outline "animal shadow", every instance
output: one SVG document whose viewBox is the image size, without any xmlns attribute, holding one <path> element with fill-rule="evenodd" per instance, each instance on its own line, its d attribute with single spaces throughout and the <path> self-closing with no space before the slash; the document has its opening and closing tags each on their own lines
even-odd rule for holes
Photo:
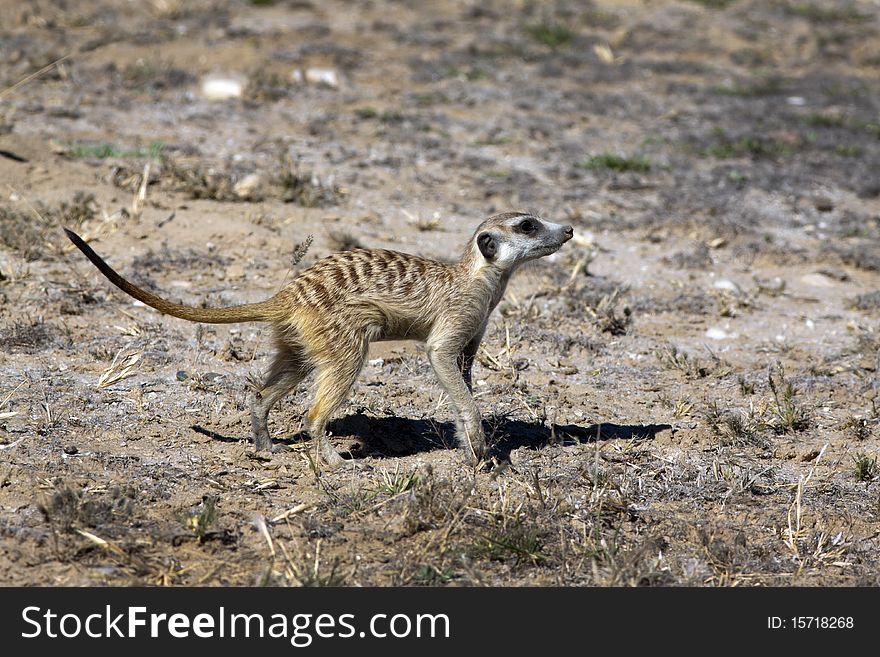
<svg viewBox="0 0 880 657">
<path fill-rule="evenodd" d="M 511 452 L 519 448 L 538 449 L 552 444 L 561 445 L 612 440 L 653 439 L 659 432 L 673 429 L 671 424 L 623 425 L 611 423 L 598 423 L 585 426 L 571 424 L 544 426 L 543 424 L 519 420 L 501 419 L 491 425 L 487 435 L 492 435 L 493 430 L 496 438 L 492 443 L 490 454 L 500 461 L 509 461 Z"/>
<path fill-rule="evenodd" d="M 411 419 L 394 416 L 371 417 L 359 412 L 332 421 L 328 427 L 332 435 L 343 439 L 344 444 L 340 445 L 337 439 L 336 446 L 345 457 L 356 459 L 369 456 L 379 458 L 400 457 L 457 447 L 454 423 L 420 419 Z M 511 452 L 520 448 L 538 449 L 552 444 L 561 445 L 621 439 L 652 439 L 661 431 L 672 429 L 672 424 L 625 425 L 610 423 L 600 423 L 583 426 L 572 424 L 546 426 L 540 423 L 499 417 L 490 417 L 483 423 L 490 445 L 490 456 L 500 461 L 509 461 Z M 237 439 L 194 425 L 193 430 L 223 442 L 239 442 Z M 298 443 L 309 440 L 308 433 L 300 432 L 289 436 L 276 438 L 275 442 L 282 444 Z"/>
<path fill-rule="evenodd" d="M 453 449 L 457 446 L 454 423 L 419 419 L 409 419 L 393 416 L 377 418 L 358 413 L 335 421 L 329 426 L 333 435 L 356 437 L 356 441 L 349 449 L 352 459 L 366 456 L 383 457 L 395 457 L 412 455 L 440 449 Z M 560 445 L 622 439 L 653 439 L 659 432 L 673 429 L 671 424 L 628 425 L 609 423 L 600 423 L 583 426 L 570 424 L 546 426 L 540 423 L 499 417 L 491 417 L 483 424 L 490 444 L 490 456 L 502 461 L 509 461 L 511 451 L 522 447 L 537 449 L 553 444 Z"/>
</svg>

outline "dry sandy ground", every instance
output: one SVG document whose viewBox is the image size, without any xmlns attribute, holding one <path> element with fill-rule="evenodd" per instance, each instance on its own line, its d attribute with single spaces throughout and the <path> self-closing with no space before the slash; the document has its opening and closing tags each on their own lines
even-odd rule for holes
<svg viewBox="0 0 880 657">
<path fill-rule="evenodd" d="M 880 234 L 880 14 L 875 3 L 785 0 L 532 2 L 92 1 L 0 3 L 0 347 L 0 581 L 5 584 L 684 585 L 877 585 L 880 502 L 876 480 Z M 453 259 L 479 219 L 494 212 L 524 207 L 576 226 L 577 240 L 515 278 L 491 325 L 476 370 L 478 399 L 493 443 L 493 465 L 474 471 L 452 447 L 451 415 L 419 345 L 378 344 L 342 416 L 332 426 L 333 442 L 365 468 L 325 472 L 311 468 L 299 426 L 310 395 L 305 389 L 279 405 L 270 424 L 290 452 L 257 459 L 248 442 L 248 377 L 267 366 L 272 344 L 261 326 L 198 326 L 162 316 L 114 290 L 66 241 L 59 227 L 72 225 L 115 265 L 143 285 L 190 304 L 222 305 L 263 299 L 327 251 L 359 244 Z M 201 86 L 210 74 L 241 75 L 243 97 L 210 101 Z M 302 263 L 291 267 L 293 251 L 310 234 L 315 240 Z M 65 59 L 25 85 L 11 85 L 66 55 Z M 332 71 L 332 86 L 313 81 L 317 68 Z"/>
</svg>

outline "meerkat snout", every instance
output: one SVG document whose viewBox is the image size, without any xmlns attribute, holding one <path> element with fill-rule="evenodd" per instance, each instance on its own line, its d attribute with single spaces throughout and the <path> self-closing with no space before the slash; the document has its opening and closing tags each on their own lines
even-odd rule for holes
<svg viewBox="0 0 880 657">
<path fill-rule="evenodd" d="M 110 281 L 131 296 L 164 313 L 194 322 L 223 323 L 258 321 L 272 324 L 278 353 L 253 397 L 251 407 L 253 439 L 258 452 L 273 448 L 267 425 L 270 408 L 311 374 L 317 373 L 315 400 L 306 416 L 306 425 L 321 457 L 331 467 L 344 462 L 328 441 L 326 429 L 333 414 L 342 406 L 365 362 L 369 342 L 387 340 L 415 340 L 423 342 L 435 374 L 449 398 L 456 416 L 457 437 L 462 448 L 479 462 L 487 453 L 480 413 L 471 394 L 471 369 L 490 316 L 502 297 L 511 274 L 523 263 L 557 252 L 573 235 L 573 227 L 545 221 L 530 213 L 510 212 L 491 216 L 479 225 L 457 262 L 446 263 L 394 251 L 355 249 L 327 256 L 298 274 L 287 286 L 266 301 L 225 308 L 198 308 L 172 303 L 136 286 L 118 274 L 77 235 L 65 229 L 69 238 Z"/>
</svg>

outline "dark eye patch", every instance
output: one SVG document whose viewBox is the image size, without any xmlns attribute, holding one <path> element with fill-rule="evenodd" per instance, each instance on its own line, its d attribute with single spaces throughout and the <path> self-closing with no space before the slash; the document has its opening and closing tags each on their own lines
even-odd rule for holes
<svg viewBox="0 0 880 657">
<path fill-rule="evenodd" d="M 521 232 L 527 234 L 533 233 L 537 230 L 537 226 L 535 222 L 529 219 L 524 219 L 517 225 L 517 229 Z"/>
</svg>

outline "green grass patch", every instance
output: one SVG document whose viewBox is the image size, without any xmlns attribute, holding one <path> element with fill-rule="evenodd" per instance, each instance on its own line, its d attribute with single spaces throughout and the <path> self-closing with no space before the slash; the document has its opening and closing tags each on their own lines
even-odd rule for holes
<svg viewBox="0 0 880 657">
<path fill-rule="evenodd" d="M 448 103 L 449 101 L 448 97 L 441 92 L 430 92 L 426 93 L 418 94 L 412 96 L 417 106 L 422 107 L 429 107 L 434 105 Z"/>
<path fill-rule="evenodd" d="M 854 463 L 855 475 L 858 481 L 866 482 L 875 479 L 878 473 L 877 457 L 870 457 L 864 454 L 860 454 L 853 458 Z"/>
<path fill-rule="evenodd" d="M 646 159 L 642 157 L 629 157 L 611 153 L 601 153 L 587 158 L 576 164 L 577 167 L 589 170 L 608 170 L 618 172 L 648 172 L 651 168 L 651 163 Z"/>
<path fill-rule="evenodd" d="M 862 126 L 864 130 L 876 138 L 880 139 L 880 124 L 872 123 L 866 123 Z"/>
<path fill-rule="evenodd" d="M 813 413 L 811 407 L 801 401 L 798 395 L 798 390 L 791 381 L 787 379 L 782 365 L 777 363 L 775 369 L 770 371 L 768 375 L 768 384 L 773 397 L 773 401 L 768 410 L 770 418 L 767 424 L 779 434 L 801 432 L 811 427 Z"/>
<path fill-rule="evenodd" d="M 784 79 L 777 77 L 771 76 L 757 79 L 746 83 L 735 83 L 731 86 L 717 86 L 713 88 L 716 93 L 733 97 L 754 98 L 781 94 L 785 92 Z"/>
<path fill-rule="evenodd" d="M 371 107 L 365 107 L 363 108 L 358 108 L 354 110 L 355 116 L 360 119 L 365 120 L 373 119 L 379 117 L 379 112 L 375 109 Z"/>
<path fill-rule="evenodd" d="M 405 117 L 399 110 L 385 110 L 381 112 L 372 107 L 362 107 L 354 110 L 355 116 L 362 120 L 369 120 L 378 119 L 381 123 L 394 124 L 403 122 Z"/>
<path fill-rule="evenodd" d="M 810 126 L 817 127 L 833 128 L 834 127 L 845 127 L 845 121 L 842 116 L 819 113 L 812 113 L 803 117 L 804 123 Z"/>
<path fill-rule="evenodd" d="M 748 136 L 733 140 L 723 137 L 717 142 L 709 146 L 703 151 L 703 155 L 720 159 L 728 159 L 742 157 L 765 157 L 770 158 L 790 155 L 797 149 L 795 144 L 781 142 L 770 138 L 757 136 Z"/>
<path fill-rule="evenodd" d="M 845 157 L 857 157 L 861 156 L 863 152 L 862 148 L 856 145 L 850 144 L 840 144 L 836 146 L 835 151 L 838 155 Z"/>
<path fill-rule="evenodd" d="M 861 12 L 853 3 L 844 3 L 835 1 L 823 5 L 816 2 L 802 2 L 788 3 L 784 5 L 784 12 L 790 16 L 803 18 L 813 23 L 819 24 L 836 23 L 861 23 L 872 19 L 874 14 Z"/>
<path fill-rule="evenodd" d="M 381 113 L 379 117 L 380 121 L 387 124 L 394 124 L 403 122 L 404 118 L 403 114 L 401 112 L 394 110 L 386 110 Z"/>
<path fill-rule="evenodd" d="M 556 23 L 543 22 L 545 23 L 534 24 L 526 27 L 526 33 L 534 40 L 544 45 L 555 48 L 568 44 L 573 39 L 574 33 L 564 25 Z"/>
<path fill-rule="evenodd" d="M 488 137 L 484 139 L 479 139 L 472 142 L 472 145 L 477 146 L 486 146 L 503 145 L 511 143 L 513 141 L 511 137 L 503 136 L 496 136 L 494 137 Z"/>
<path fill-rule="evenodd" d="M 446 584 L 453 578 L 450 572 L 432 565 L 424 564 L 419 567 L 413 578 L 413 582 L 419 585 L 428 586 L 441 586 Z"/>
<path fill-rule="evenodd" d="M 158 159 L 164 150 L 165 144 L 159 141 L 154 141 L 146 148 L 127 149 L 114 144 L 101 142 L 97 143 L 77 142 L 71 144 L 69 152 L 72 157 L 86 159 L 106 159 L 110 158 L 123 159 L 145 158 Z"/>
<path fill-rule="evenodd" d="M 513 561 L 517 564 L 529 564 L 535 566 L 545 564 L 548 559 L 538 529 L 534 524 L 521 520 L 516 520 L 511 522 L 501 522 L 484 533 L 477 533 L 477 540 L 472 548 L 472 554 L 477 557 L 487 558 L 494 561 Z"/>
</svg>

